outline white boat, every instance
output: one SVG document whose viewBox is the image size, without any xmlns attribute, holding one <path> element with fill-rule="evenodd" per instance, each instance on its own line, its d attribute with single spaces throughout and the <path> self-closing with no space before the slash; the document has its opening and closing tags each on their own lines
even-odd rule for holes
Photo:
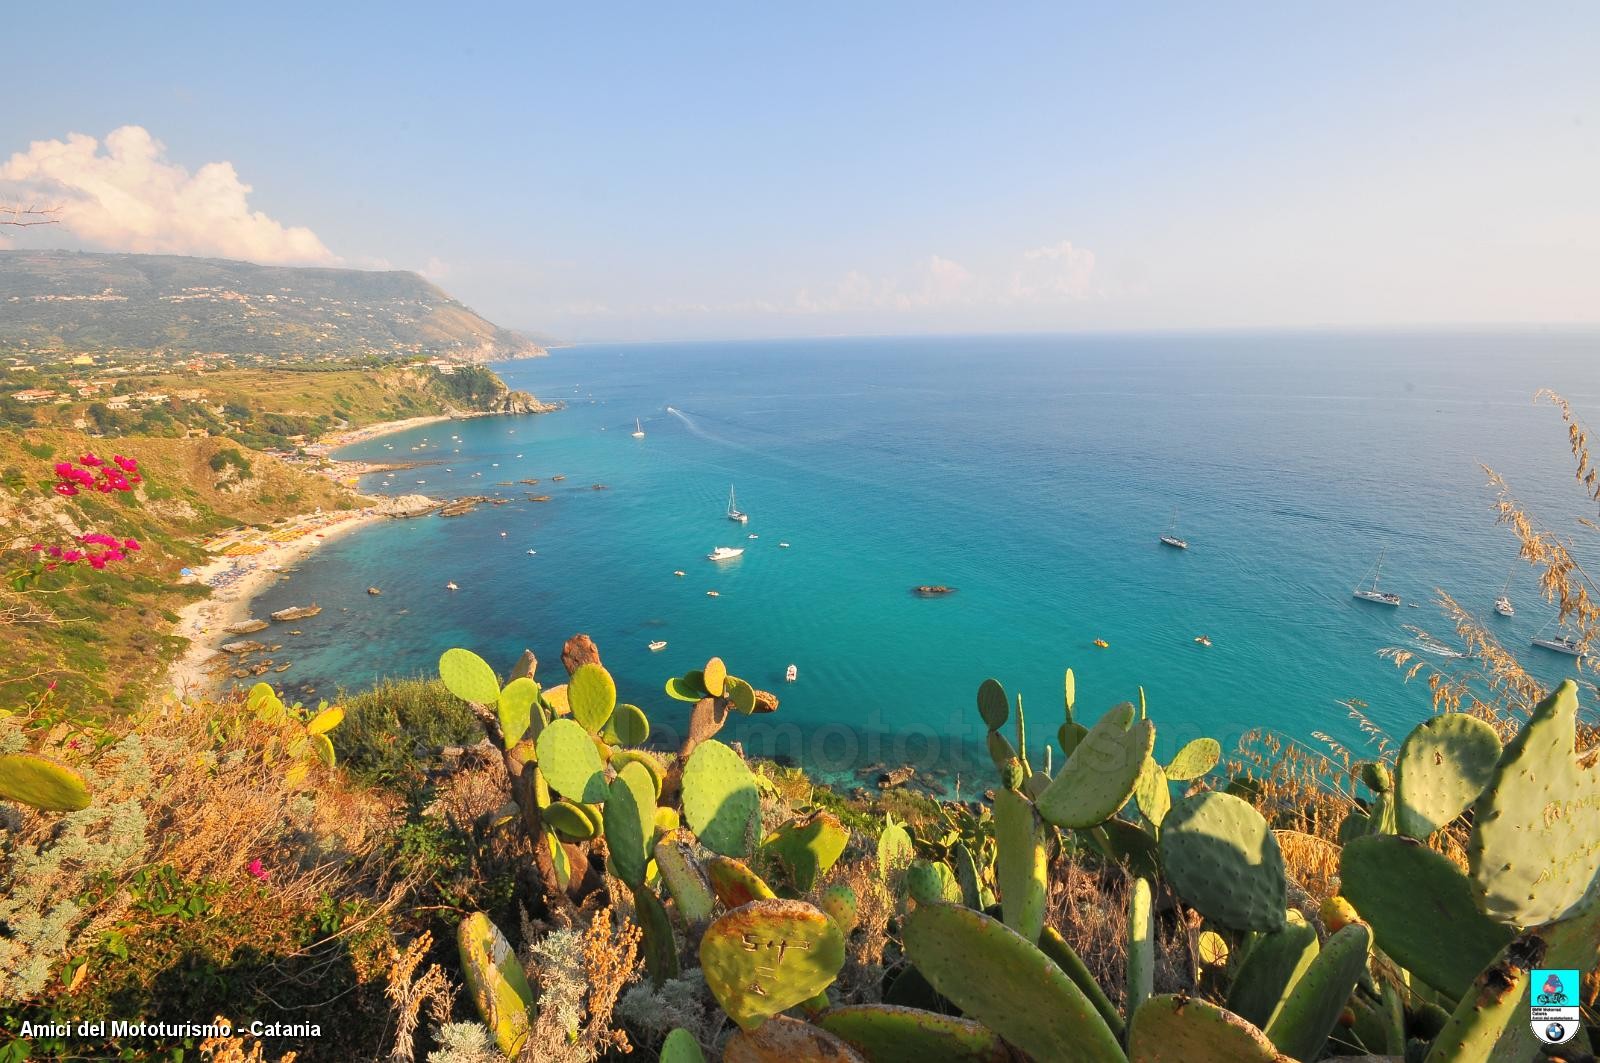
<svg viewBox="0 0 1600 1063">
<path fill-rule="evenodd" d="M 785 678 L 786 682 L 796 682 L 798 674 L 797 666 L 791 662 L 786 669 Z"/>
<path fill-rule="evenodd" d="M 747 537 L 748 539 L 753 540 L 758 539 L 759 535 L 755 533 L 750 533 Z"/>
<path fill-rule="evenodd" d="M 525 551 L 527 555 L 532 556 L 536 555 L 537 551 L 533 549 L 528 549 Z"/>
<path fill-rule="evenodd" d="M 1353 596 L 1359 599 L 1377 604 L 1395 607 L 1401 606 L 1401 599 L 1399 595 L 1392 592 L 1383 591 L 1379 589 L 1379 579 L 1385 551 L 1380 551 L 1380 555 L 1372 570 L 1372 579 L 1370 587 L 1357 587 L 1353 592 Z"/>
<path fill-rule="evenodd" d="M 737 508 L 735 494 L 732 485 L 730 485 L 730 494 L 726 514 L 729 520 L 743 524 L 748 522 L 749 515 Z"/>
<path fill-rule="evenodd" d="M 780 548 L 789 548 L 790 544 L 787 542 L 781 542 L 778 544 Z"/>
<path fill-rule="evenodd" d="M 1177 510 L 1174 509 L 1168 531 L 1159 537 L 1160 544 L 1183 550 L 1188 550 L 1188 542 L 1176 534 Z"/>
<path fill-rule="evenodd" d="M 458 585 L 455 582 L 451 581 L 446 583 L 446 589 L 450 591 L 455 591 L 459 589 Z"/>
<path fill-rule="evenodd" d="M 633 438 L 644 438 L 645 436 L 638 418 L 636 418 L 636 426 L 635 431 L 631 434 Z"/>
<path fill-rule="evenodd" d="M 1533 646 L 1576 657 L 1584 656 L 1580 641 L 1575 635 L 1562 635 L 1553 638 L 1535 637 L 1530 641 Z"/>
<path fill-rule="evenodd" d="M 1500 616 L 1511 617 L 1515 615 L 1515 610 L 1513 605 L 1510 600 L 1506 595 L 1503 594 L 1497 597 L 1494 603 L 1494 609 Z"/>
<path fill-rule="evenodd" d="M 648 649 L 653 652 L 657 652 L 663 650 L 667 647 L 668 643 L 662 640 L 659 640 L 648 643 Z"/>
<path fill-rule="evenodd" d="M 715 561 L 721 561 L 736 558 L 742 555 L 744 548 L 738 548 L 722 546 L 718 546 L 710 553 L 706 555 L 708 560 Z"/>
</svg>

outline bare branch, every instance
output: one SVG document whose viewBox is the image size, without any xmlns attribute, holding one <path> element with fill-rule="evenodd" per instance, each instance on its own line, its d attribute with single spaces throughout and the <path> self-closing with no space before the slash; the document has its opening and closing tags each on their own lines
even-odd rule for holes
<svg viewBox="0 0 1600 1063">
<path fill-rule="evenodd" d="M 42 208 L 17 204 L 9 207 L 0 206 L 0 225 L 16 227 L 26 227 L 57 224 L 61 221 L 59 215 L 61 210 L 59 206 Z"/>
</svg>

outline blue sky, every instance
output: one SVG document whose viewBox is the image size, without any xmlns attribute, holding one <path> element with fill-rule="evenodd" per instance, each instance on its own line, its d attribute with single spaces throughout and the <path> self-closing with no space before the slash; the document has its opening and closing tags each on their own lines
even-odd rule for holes
<svg viewBox="0 0 1600 1063">
<path fill-rule="evenodd" d="M 54 196 L 69 224 L 10 236 L 12 246 L 71 245 L 418 269 L 496 321 L 574 338 L 657 338 L 1084 329 L 1600 322 L 1600 4 L 1235 5 L 689 4 L 669 5 L 61 5 L 5 57 L 0 83 L 0 203 Z"/>
</svg>

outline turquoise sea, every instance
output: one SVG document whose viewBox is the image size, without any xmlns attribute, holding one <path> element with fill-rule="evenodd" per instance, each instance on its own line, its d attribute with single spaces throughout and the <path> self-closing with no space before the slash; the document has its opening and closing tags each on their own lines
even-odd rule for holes
<svg viewBox="0 0 1600 1063">
<path fill-rule="evenodd" d="M 292 643 L 293 681 L 326 694 L 385 676 L 428 674 L 445 647 L 469 646 L 505 670 L 525 646 L 557 673 L 560 642 L 580 630 L 596 639 L 625 699 L 645 706 L 663 741 L 683 725 L 688 708 L 661 693 L 663 680 L 720 654 L 736 673 L 781 696 L 781 712 L 730 726 L 754 753 L 790 755 L 826 772 L 916 760 L 946 784 L 981 733 L 973 705 L 976 685 L 991 674 L 1024 697 L 1036 742 L 1060 723 L 1062 669 L 1076 669 L 1081 710 L 1088 717 L 1144 688 L 1165 749 L 1202 732 L 1230 741 L 1260 725 L 1305 738 L 1319 730 L 1358 749 L 1363 737 L 1341 702 L 1358 698 L 1381 726 L 1398 735 L 1429 711 L 1427 693 L 1377 654 L 1400 645 L 1447 659 L 1450 628 L 1430 600 L 1441 587 L 1478 611 L 1549 680 L 1573 672 L 1572 660 L 1527 646 L 1552 616 L 1507 530 L 1496 525 L 1480 462 L 1498 468 L 1541 515 L 1571 530 L 1586 515 L 1557 412 L 1532 400 L 1538 387 L 1558 388 L 1600 425 L 1600 335 L 1579 332 L 1434 334 L 1324 333 L 842 339 L 575 347 L 498 368 L 510 384 L 568 404 L 559 414 L 438 424 L 351 447 L 340 456 L 440 463 L 367 482 L 369 491 L 500 494 L 514 501 L 460 518 L 395 521 L 330 544 L 264 597 L 256 613 L 314 600 L 325 608 Z M 1383 585 L 1408 603 L 1392 610 L 1350 596 L 1384 551 Z M 1489 607 L 1509 577 L 1516 618 L 1493 618 Z M 751 521 L 742 527 L 723 517 L 731 483 Z M 909 589 L 932 582 L 958 588 L 946 598 L 918 599 Z M 1187 552 L 1158 545 L 1175 512 Z M 704 557 L 716 545 L 745 547 L 741 559 L 715 564 Z"/>
</svg>

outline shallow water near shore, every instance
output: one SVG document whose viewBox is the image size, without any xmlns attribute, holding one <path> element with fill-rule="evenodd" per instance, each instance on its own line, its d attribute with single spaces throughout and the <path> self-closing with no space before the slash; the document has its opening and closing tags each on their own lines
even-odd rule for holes
<svg viewBox="0 0 1600 1063">
<path fill-rule="evenodd" d="M 1060 723 L 1062 669 L 1073 666 L 1084 718 L 1145 689 L 1163 753 L 1201 732 L 1231 742 L 1250 727 L 1269 726 L 1308 741 L 1319 730 L 1359 750 L 1364 739 L 1341 701 L 1358 698 L 1376 723 L 1398 736 L 1429 711 L 1427 691 L 1377 655 L 1386 646 L 1446 652 L 1453 639 L 1430 598 L 1439 586 L 1484 615 L 1508 578 L 1518 616 L 1492 625 L 1547 680 L 1573 673 L 1572 660 L 1527 647 L 1552 616 L 1508 531 L 1495 525 L 1480 461 L 1498 468 L 1539 515 L 1568 530 L 1584 509 L 1557 413 L 1531 401 L 1537 387 L 1555 387 L 1600 422 L 1600 338 L 1593 333 L 1324 334 L 895 339 L 589 346 L 497 367 L 510 384 L 569 404 L 558 414 L 434 424 L 347 447 L 339 457 L 440 462 L 364 482 L 368 492 L 501 495 L 513 501 L 464 516 L 388 522 L 328 545 L 258 600 L 253 615 L 315 600 L 324 611 L 284 640 L 292 690 L 358 688 L 380 677 L 429 674 L 444 648 L 470 646 L 504 671 L 527 646 L 555 673 L 562 639 L 581 630 L 596 639 L 625 699 L 645 707 L 662 739 L 686 720 L 688 706 L 666 699 L 661 683 L 713 655 L 783 700 L 779 714 L 730 725 L 752 752 L 786 754 L 839 780 L 868 764 L 916 761 L 954 781 L 961 747 L 981 739 L 973 692 L 991 674 L 1024 698 L 1036 747 Z M 1409 604 L 1385 609 L 1350 596 L 1384 549 L 1383 585 Z M 910 588 L 935 582 L 958 588 L 948 597 L 920 598 Z M 1174 513 L 1188 551 L 1160 546 Z M 724 519 L 730 482 L 750 523 Z M 737 561 L 705 561 L 716 545 L 746 548 Z M 1407 625 L 1427 628 L 1443 645 L 1424 644 Z"/>
</svg>

